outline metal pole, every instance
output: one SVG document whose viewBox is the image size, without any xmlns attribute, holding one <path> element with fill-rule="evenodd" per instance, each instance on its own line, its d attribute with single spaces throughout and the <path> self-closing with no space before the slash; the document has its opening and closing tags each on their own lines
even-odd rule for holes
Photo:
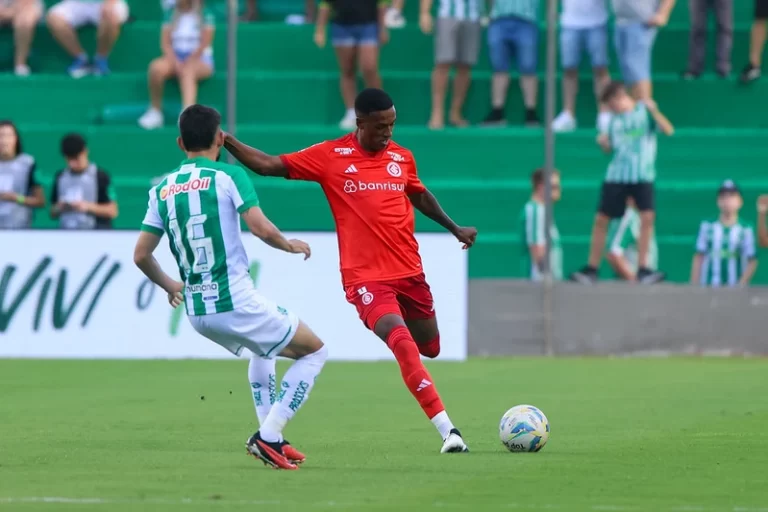
<svg viewBox="0 0 768 512">
<path fill-rule="evenodd" d="M 226 103 L 227 129 L 230 134 L 235 135 L 236 131 L 237 84 L 237 42 L 238 12 L 238 0 L 228 0 L 227 46 L 227 92 Z M 230 164 L 234 164 L 235 160 L 231 154 L 228 154 L 228 160 Z"/>
<path fill-rule="evenodd" d="M 556 99 L 556 70 L 557 48 L 557 0 L 547 0 L 547 37 L 545 101 L 545 153 L 544 157 L 545 177 L 545 229 L 546 251 L 544 270 L 543 310 L 544 316 L 544 350 L 547 355 L 553 355 L 553 317 L 554 313 L 553 302 L 553 280 L 550 265 L 551 237 L 551 229 L 553 218 L 553 207 L 551 197 L 551 174 L 555 167 L 555 142 L 552 124 L 555 115 Z"/>
</svg>

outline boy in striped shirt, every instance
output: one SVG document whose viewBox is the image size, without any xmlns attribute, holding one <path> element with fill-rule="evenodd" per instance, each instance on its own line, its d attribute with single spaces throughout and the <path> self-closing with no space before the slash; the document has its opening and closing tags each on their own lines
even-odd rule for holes
<svg viewBox="0 0 768 512">
<path fill-rule="evenodd" d="M 533 281 L 541 281 L 546 253 L 545 192 L 545 179 L 546 175 L 544 169 L 537 169 L 531 176 L 533 191 L 530 200 L 526 203 L 520 216 L 521 236 L 523 247 L 523 270 L 525 277 Z M 549 265 L 553 280 L 561 280 L 563 273 L 563 255 L 559 231 L 553 219 L 550 231 L 550 252 Z M 559 201 L 561 197 L 560 173 L 556 170 L 551 173 L 551 197 L 553 204 Z"/>
<path fill-rule="evenodd" d="M 755 233 L 752 226 L 740 221 L 739 214 L 743 201 L 740 191 L 733 181 L 728 180 L 723 183 L 718 192 L 717 202 L 720 214 L 716 221 L 705 221 L 701 223 L 696 243 L 696 253 L 693 258 L 691 274 L 691 283 L 712 287 L 743 287 L 749 284 L 757 268 L 757 259 Z"/>
</svg>

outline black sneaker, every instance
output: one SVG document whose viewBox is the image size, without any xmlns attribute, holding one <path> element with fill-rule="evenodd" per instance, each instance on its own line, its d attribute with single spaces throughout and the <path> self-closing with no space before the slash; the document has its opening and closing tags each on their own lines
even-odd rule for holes
<svg viewBox="0 0 768 512">
<path fill-rule="evenodd" d="M 658 271 L 654 271 L 647 268 L 641 268 L 637 270 L 636 281 L 641 284 L 655 284 L 661 282 L 666 278 L 665 273 Z"/>
<path fill-rule="evenodd" d="M 440 453 L 463 453 L 470 452 L 458 429 L 454 428 L 449 433 L 449 435 L 444 439 L 444 443 Z"/>
<path fill-rule="evenodd" d="M 258 431 L 246 441 L 246 445 L 247 453 L 252 456 L 260 460 L 266 465 L 273 467 L 274 469 L 297 470 L 298 466 L 290 461 L 283 452 L 283 447 L 286 442 L 276 442 L 276 443 L 264 441 L 261 437 Z"/>
<path fill-rule="evenodd" d="M 540 127 L 541 125 L 538 115 L 535 109 L 526 109 L 525 120 L 524 124 L 528 127 Z"/>
<path fill-rule="evenodd" d="M 506 124 L 506 120 L 504 117 L 504 113 L 503 109 L 499 108 L 493 108 L 482 122 L 481 125 L 486 126 L 498 126 Z"/>
<path fill-rule="evenodd" d="M 740 81 L 743 83 L 747 83 L 755 81 L 761 77 L 761 69 L 755 66 L 750 63 L 745 66 L 740 75 Z"/>
<path fill-rule="evenodd" d="M 573 272 L 570 276 L 570 280 L 576 282 L 583 284 L 595 284 L 598 279 L 597 269 L 593 268 L 588 265 L 577 271 Z"/>
</svg>

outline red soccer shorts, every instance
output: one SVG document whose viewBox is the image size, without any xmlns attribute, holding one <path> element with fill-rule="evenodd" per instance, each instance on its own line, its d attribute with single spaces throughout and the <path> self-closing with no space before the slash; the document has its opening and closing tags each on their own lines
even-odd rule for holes
<svg viewBox="0 0 768 512">
<path fill-rule="evenodd" d="M 355 306 L 360 318 L 367 327 L 372 330 L 379 319 L 386 314 L 396 314 L 401 316 L 406 320 L 426 319 L 435 317 L 433 297 L 429 286 L 423 273 L 416 276 L 388 281 L 373 281 L 345 287 L 347 301 Z"/>
</svg>

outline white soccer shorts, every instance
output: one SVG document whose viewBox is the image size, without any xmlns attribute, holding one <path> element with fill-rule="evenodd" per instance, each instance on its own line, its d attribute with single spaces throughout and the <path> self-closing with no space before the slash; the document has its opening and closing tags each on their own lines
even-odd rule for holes
<svg viewBox="0 0 768 512">
<path fill-rule="evenodd" d="M 69 24 L 76 28 L 90 24 L 97 25 L 100 23 L 102 10 L 102 2 L 93 2 L 77 0 L 63 0 L 51 7 L 50 12 L 65 19 Z M 127 3 L 122 0 L 115 3 L 116 14 L 121 24 L 127 21 L 129 14 L 129 9 Z"/>
<path fill-rule="evenodd" d="M 254 292 L 250 303 L 233 311 L 199 316 L 188 316 L 190 323 L 198 333 L 220 345 L 239 357 L 244 347 L 256 355 L 266 358 L 275 358 L 290 343 L 296 332 L 299 324 L 299 317 Z"/>
</svg>

